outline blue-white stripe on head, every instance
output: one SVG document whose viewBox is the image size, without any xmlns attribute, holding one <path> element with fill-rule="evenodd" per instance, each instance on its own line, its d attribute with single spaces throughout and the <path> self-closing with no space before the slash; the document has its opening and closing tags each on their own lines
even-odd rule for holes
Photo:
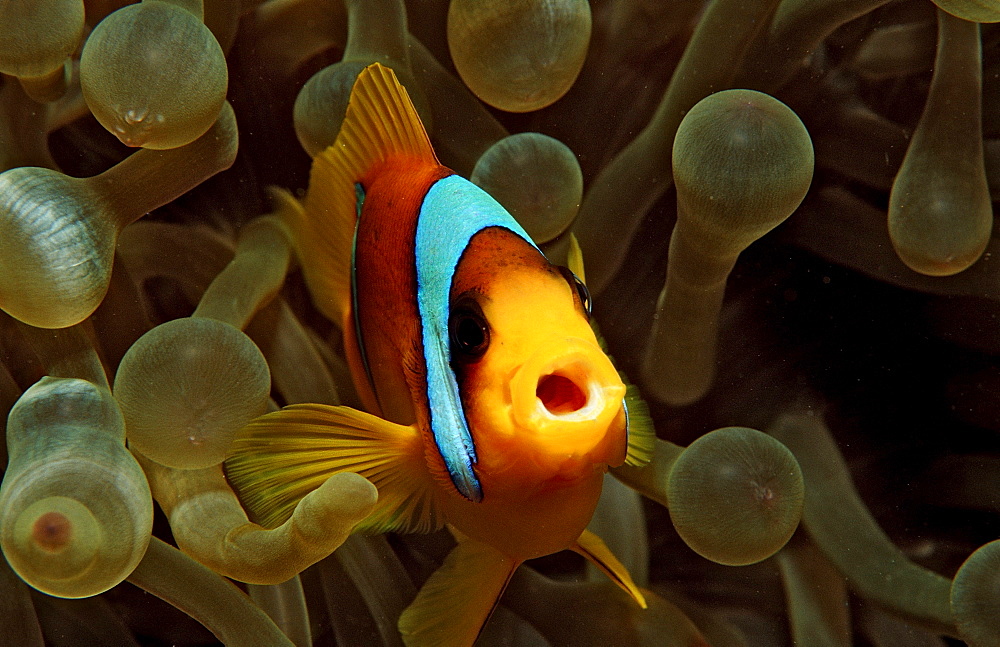
<svg viewBox="0 0 1000 647">
<path fill-rule="evenodd" d="M 416 230 L 415 253 L 418 310 L 420 315 L 431 428 L 433 436 L 454 485 L 463 496 L 475 502 L 481 501 L 483 496 L 481 485 L 473 469 L 477 461 L 475 446 L 464 412 L 455 374 L 451 367 L 451 359 L 448 322 L 450 313 L 449 302 L 452 280 L 461 256 L 476 233 L 488 227 L 501 227 L 511 231 L 533 245 L 529 236 L 505 209 L 483 190 L 457 175 L 450 175 L 435 182 L 428 191 L 421 206 Z"/>
</svg>

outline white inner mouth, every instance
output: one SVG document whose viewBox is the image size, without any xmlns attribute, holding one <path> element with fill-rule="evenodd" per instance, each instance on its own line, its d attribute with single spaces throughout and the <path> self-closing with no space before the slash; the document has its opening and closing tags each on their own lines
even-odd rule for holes
<svg viewBox="0 0 1000 647">
<path fill-rule="evenodd" d="M 551 373 L 539 379 L 536 389 L 536 401 L 540 413 L 549 418 L 571 421 L 588 419 L 597 414 L 600 407 L 600 387 L 595 381 L 587 380 L 582 387 L 580 382 L 560 373 Z"/>
</svg>

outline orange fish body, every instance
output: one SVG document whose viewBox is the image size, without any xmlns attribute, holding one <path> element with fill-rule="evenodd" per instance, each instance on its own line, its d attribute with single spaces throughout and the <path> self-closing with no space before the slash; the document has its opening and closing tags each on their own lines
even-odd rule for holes
<svg viewBox="0 0 1000 647">
<path fill-rule="evenodd" d="M 424 196 L 432 183 L 449 173 L 444 167 L 435 167 L 420 159 L 406 159 L 381 164 L 371 169 L 359 182 L 366 188 L 363 209 L 366 216 L 358 223 L 355 249 L 379 251 L 355 254 L 353 290 L 355 294 L 351 312 L 358 322 L 344 322 L 345 346 L 356 387 L 367 409 L 393 422 L 409 425 L 417 421 L 416 399 L 412 396 L 405 366 L 421 363 L 414 340 L 419 338 L 419 316 L 412 295 L 417 276 L 412 261 L 417 214 Z M 358 332 L 364 330 L 364 358 L 359 344 Z"/>
<path fill-rule="evenodd" d="M 641 594 L 600 540 L 585 530 L 596 506 L 607 467 L 648 460 L 653 436 L 630 424 L 625 385 L 601 348 L 589 323 L 589 298 L 581 281 L 569 270 L 552 266 L 511 216 L 484 192 L 439 164 L 405 91 L 389 69 L 375 63 L 358 77 L 338 140 L 315 160 L 304 206 L 287 197 L 282 212 L 292 232 L 309 289 L 318 308 L 343 328 L 347 360 L 367 414 L 343 407 L 298 404 L 259 419 L 241 433 L 226 464 L 227 474 L 254 518 L 266 526 L 283 522 L 300 498 L 337 471 L 354 471 L 370 479 L 379 489 L 379 505 L 360 529 L 425 531 L 449 524 L 460 543 L 399 620 L 407 644 L 471 644 L 517 565 L 524 560 L 571 548 L 590 558 L 642 603 Z M 454 613 L 455 600 L 464 600 L 465 613 Z M 276 473 L 282 475 L 281 488 L 273 487 Z"/>
</svg>

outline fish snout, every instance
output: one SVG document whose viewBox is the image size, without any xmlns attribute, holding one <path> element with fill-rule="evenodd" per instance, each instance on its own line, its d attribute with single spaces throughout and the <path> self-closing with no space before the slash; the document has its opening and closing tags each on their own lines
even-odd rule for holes
<svg viewBox="0 0 1000 647">
<path fill-rule="evenodd" d="M 582 338 L 557 336 L 549 339 L 524 363 L 517 369 L 510 384 L 511 392 L 512 417 L 516 426 L 531 436 L 544 452 L 579 457 L 594 453 L 595 462 L 606 462 L 594 452 L 607 444 L 618 445 L 608 434 L 621 426 L 622 446 L 624 439 L 622 403 L 626 388 L 608 357 L 595 343 Z"/>
</svg>

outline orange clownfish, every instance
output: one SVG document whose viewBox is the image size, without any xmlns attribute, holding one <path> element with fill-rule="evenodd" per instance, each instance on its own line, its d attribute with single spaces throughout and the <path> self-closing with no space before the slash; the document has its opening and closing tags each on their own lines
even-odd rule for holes
<svg viewBox="0 0 1000 647">
<path fill-rule="evenodd" d="M 589 297 L 582 281 L 569 269 L 552 266 L 515 220 L 485 192 L 440 164 L 406 92 L 390 69 L 376 63 L 365 69 L 356 80 L 342 127 L 334 144 L 314 158 L 308 194 L 302 204 L 285 194 L 281 212 L 291 231 L 309 290 L 318 309 L 342 327 L 346 358 L 367 413 L 349 408 L 310 404 L 294 405 L 261 417 L 240 432 L 225 464 L 227 475 L 254 521 L 273 528 L 289 517 L 297 501 L 336 472 L 353 471 L 371 480 L 379 492 L 377 508 L 358 530 L 418 532 L 449 526 L 459 542 L 398 621 L 409 645 L 472 645 L 519 563 L 569 548 L 585 555 L 645 606 L 641 593 L 601 540 L 585 529 L 594 511 L 608 466 L 645 464 L 652 454 L 653 431 L 596 338 L 589 321 Z"/>
</svg>

